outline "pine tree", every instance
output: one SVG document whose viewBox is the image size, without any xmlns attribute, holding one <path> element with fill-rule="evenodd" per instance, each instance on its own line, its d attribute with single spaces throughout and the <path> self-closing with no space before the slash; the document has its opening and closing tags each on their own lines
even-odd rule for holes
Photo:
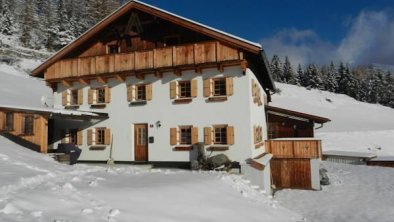
<svg viewBox="0 0 394 222">
<path fill-rule="evenodd" d="M 24 47 L 34 47 L 32 34 L 35 24 L 34 24 L 36 19 L 35 16 L 35 11 L 36 13 L 35 6 L 35 1 L 25 0 L 24 5 L 23 14 L 21 15 L 22 19 L 20 23 L 21 23 L 20 37 L 19 38 Z"/>
<path fill-rule="evenodd" d="M 336 92 L 338 87 L 337 79 L 338 77 L 337 71 L 333 62 L 331 62 L 329 67 L 323 72 L 322 70 L 322 73 L 324 77 L 324 86 L 325 90 L 332 92 Z"/>
<path fill-rule="evenodd" d="M 281 64 L 280 58 L 276 55 L 274 55 L 271 61 L 271 66 L 270 64 L 271 72 L 272 76 L 275 81 L 277 81 L 281 82 L 281 78 L 283 71 L 282 62 Z"/>
<path fill-rule="evenodd" d="M 13 2 L 15 1 L 0 1 L 0 25 L 1 23 L 0 29 L 0 33 L 4 34 L 5 35 L 11 35 L 14 33 L 15 29 L 14 20 L 14 16 L 12 12 L 10 10 L 10 5 L 15 3 Z"/>
<path fill-rule="evenodd" d="M 314 64 L 309 64 L 309 65 L 305 73 L 305 77 L 308 79 L 307 82 L 306 87 L 309 88 L 324 89 L 323 81 L 322 78 L 321 73 L 318 67 Z"/>
<path fill-rule="evenodd" d="M 291 64 L 287 56 L 285 58 L 285 62 L 283 66 L 283 70 L 282 79 L 283 82 L 291 84 L 296 84 L 296 81 L 293 69 L 292 68 Z"/>
<path fill-rule="evenodd" d="M 351 72 L 349 67 L 347 64 L 346 66 L 341 62 L 340 66 L 338 70 L 339 77 L 338 82 L 338 88 L 337 92 L 345 94 L 357 99 L 358 98 L 360 98 L 360 95 L 358 93 L 360 87 L 360 83 L 359 82 L 354 76 Z"/>
<path fill-rule="evenodd" d="M 298 65 L 297 76 L 299 85 L 302 86 L 306 87 L 308 84 L 309 80 L 305 74 L 305 73 L 301 65 L 301 64 Z"/>
</svg>

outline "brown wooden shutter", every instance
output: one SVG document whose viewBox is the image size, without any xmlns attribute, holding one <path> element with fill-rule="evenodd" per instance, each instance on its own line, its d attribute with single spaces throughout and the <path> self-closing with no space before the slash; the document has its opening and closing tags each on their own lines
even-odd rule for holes
<svg viewBox="0 0 394 222">
<path fill-rule="evenodd" d="M 127 86 L 127 101 L 130 102 L 132 101 L 132 85 L 131 84 Z"/>
<path fill-rule="evenodd" d="M 176 145 L 177 143 L 177 128 L 171 128 L 170 131 L 170 144 L 172 145 Z"/>
<path fill-rule="evenodd" d="M 226 95 L 230 96 L 233 95 L 233 78 L 231 77 L 227 77 L 226 80 Z"/>
<path fill-rule="evenodd" d="M 211 79 L 207 79 L 205 80 L 204 80 L 203 84 L 204 88 L 203 91 L 204 97 L 210 97 L 211 95 Z"/>
<path fill-rule="evenodd" d="M 79 89 L 78 92 L 78 102 L 77 100 L 78 105 L 82 105 L 83 103 L 83 89 Z"/>
<path fill-rule="evenodd" d="M 110 145 L 111 139 L 111 133 L 110 129 L 106 128 L 104 132 L 104 144 L 106 145 Z"/>
<path fill-rule="evenodd" d="M 67 106 L 68 104 L 68 100 L 67 102 L 68 98 L 67 100 L 68 94 L 68 90 L 65 90 L 62 94 L 62 104 L 63 106 Z"/>
<path fill-rule="evenodd" d="M 82 129 L 78 129 L 77 136 L 77 145 L 82 145 L 83 143 L 83 133 Z"/>
<path fill-rule="evenodd" d="M 193 80 L 191 80 L 191 97 L 195 98 L 196 96 L 197 98 L 197 91 L 198 93 L 197 86 L 197 80 L 195 79 Z"/>
<path fill-rule="evenodd" d="M 5 129 L 5 113 L 4 112 L 0 112 L 0 131 Z"/>
<path fill-rule="evenodd" d="M 226 129 L 227 137 L 227 144 L 229 145 L 233 145 L 234 143 L 234 127 L 230 126 L 229 125 Z"/>
<path fill-rule="evenodd" d="M 193 127 L 191 130 L 191 143 L 194 144 L 198 143 L 198 129 L 197 127 Z"/>
<path fill-rule="evenodd" d="M 110 103 L 111 101 L 111 88 L 107 86 L 106 88 L 105 86 L 105 103 Z"/>
<path fill-rule="evenodd" d="M 256 130 L 257 132 L 256 128 L 257 130 L 256 126 L 253 126 L 253 135 L 255 145 L 257 142 L 257 137 Z"/>
<path fill-rule="evenodd" d="M 170 97 L 171 99 L 175 99 L 176 98 L 177 90 L 177 83 L 178 82 L 174 81 L 170 83 Z"/>
<path fill-rule="evenodd" d="M 88 92 L 88 104 L 93 104 L 93 95 L 94 89 L 89 89 Z"/>
<path fill-rule="evenodd" d="M 23 134 L 21 135 L 25 134 L 25 123 L 26 115 L 22 114 L 20 114 L 20 134 Z"/>
<path fill-rule="evenodd" d="M 87 132 L 87 143 L 88 145 L 92 145 L 93 130 L 92 129 L 88 129 Z"/>
<path fill-rule="evenodd" d="M 146 94 L 146 100 L 148 101 L 152 100 L 152 84 L 148 84 L 145 86 Z"/>
<path fill-rule="evenodd" d="M 205 127 L 204 130 L 204 144 L 207 145 L 211 145 L 212 143 L 212 128 L 210 127 Z"/>
</svg>

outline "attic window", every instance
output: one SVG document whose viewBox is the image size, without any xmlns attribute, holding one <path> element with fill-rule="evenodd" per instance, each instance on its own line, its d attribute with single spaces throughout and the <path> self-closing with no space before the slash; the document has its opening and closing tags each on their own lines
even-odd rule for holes
<svg viewBox="0 0 394 222">
<path fill-rule="evenodd" d="M 117 45 L 108 45 L 108 54 L 118 54 L 120 51 L 120 47 Z"/>
</svg>

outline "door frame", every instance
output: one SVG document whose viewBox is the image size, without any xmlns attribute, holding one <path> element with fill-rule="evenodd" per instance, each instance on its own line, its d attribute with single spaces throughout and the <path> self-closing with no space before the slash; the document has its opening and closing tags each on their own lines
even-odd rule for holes
<svg viewBox="0 0 394 222">
<path fill-rule="evenodd" d="M 149 160 L 149 143 L 148 139 L 149 131 L 148 123 L 135 123 L 131 125 L 133 126 L 133 132 L 134 144 L 133 142 L 134 150 L 134 161 L 137 162 L 148 162 Z M 146 159 L 142 160 L 137 160 L 137 130 L 136 126 L 138 126 L 138 125 L 142 126 L 143 124 L 146 128 L 146 142 L 145 146 L 146 152 Z"/>
</svg>

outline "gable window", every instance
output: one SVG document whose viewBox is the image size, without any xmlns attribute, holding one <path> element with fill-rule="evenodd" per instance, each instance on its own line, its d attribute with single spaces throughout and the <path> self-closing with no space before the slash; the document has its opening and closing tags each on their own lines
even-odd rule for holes
<svg viewBox="0 0 394 222">
<path fill-rule="evenodd" d="M 82 105 L 83 101 L 83 90 L 81 89 L 68 89 L 64 91 L 62 97 L 62 105 L 67 107 L 70 106 L 77 106 Z"/>
<path fill-rule="evenodd" d="M 170 83 L 170 98 L 175 100 L 176 101 L 184 101 L 191 102 L 192 98 L 198 97 L 197 96 L 197 81 L 195 78 L 194 80 L 176 81 Z"/>
<path fill-rule="evenodd" d="M 78 129 L 67 129 L 63 131 L 62 139 L 62 143 L 69 143 L 77 145 L 82 145 L 82 132 Z"/>
<path fill-rule="evenodd" d="M 106 103 L 110 103 L 111 93 L 111 91 L 109 87 L 100 87 L 102 88 L 90 89 L 89 88 L 88 97 L 88 103 L 92 105 L 105 105 Z"/>
<path fill-rule="evenodd" d="M 87 130 L 88 136 L 88 145 L 95 146 L 103 146 L 110 145 L 110 138 L 111 136 L 110 129 L 102 127 L 98 128 L 90 129 Z"/>
<path fill-rule="evenodd" d="M 225 78 L 224 77 L 222 78 L 205 79 L 204 82 L 204 97 L 209 97 L 210 100 L 217 101 L 226 100 L 227 97 L 233 95 L 233 79 L 234 78 L 230 77 Z"/>
<path fill-rule="evenodd" d="M 24 117 L 23 134 L 26 135 L 33 135 L 34 133 L 34 116 L 32 115 L 27 115 Z"/>
<path fill-rule="evenodd" d="M 14 129 L 14 114 L 12 112 L 9 112 L 5 113 L 5 130 L 8 131 L 13 131 Z"/>
<path fill-rule="evenodd" d="M 254 140 L 255 148 L 258 148 L 262 146 L 263 144 L 263 131 L 261 126 L 254 126 Z"/>
<path fill-rule="evenodd" d="M 137 85 L 129 85 L 127 91 L 127 97 L 129 102 L 135 103 L 139 103 L 148 101 L 152 100 L 152 84 L 141 84 Z"/>
<path fill-rule="evenodd" d="M 258 85 L 257 81 L 254 79 L 252 79 L 252 93 L 253 103 L 258 104 L 256 105 L 260 106 L 264 103 L 262 103 L 261 94 L 261 90 L 259 86 Z"/>
<path fill-rule="evenodd" d="M 117 45 L 108 45 L 108 54 L 116 54 L 120 53 L 120 47 Z"/>
</svg>

